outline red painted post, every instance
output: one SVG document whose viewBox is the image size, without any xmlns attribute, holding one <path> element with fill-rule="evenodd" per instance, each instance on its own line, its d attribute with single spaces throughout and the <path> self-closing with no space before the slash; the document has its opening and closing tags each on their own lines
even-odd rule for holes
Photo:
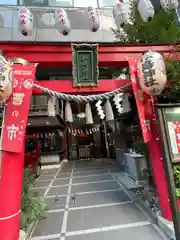
<svg viewBox="0 0 180 240">
<path fill-rule="evenodd" d="M 137 71 L 136 60 L 132 59 L 133 60 L 128 60 L 129 62 L 131 78 L 133 91 L 136 101 L 140 123 L 144 139 L 144 140 L 148 145 L 149 150 L 151 157 L 152 165 L 154 173 L 154 177 L 158 196 L 163 217 L 169 220 L 172 220 L 172 214 L 170 204 L 168 191 L 165 174 L 163 163 L 163 155 L 161 150 L 157 128 L 157 122 L 154 109 L 154 102 L 153 98 L 142 92 L 139 86 L 137 79 Z"/>
<path fill-rule="evenodd" d="M 1 163 L 0 196 L 0 240 L 18 240 L 19 238 L 20 221 L 21 203 L 22 186 L 23 180 L 24 158 L 24 137 L 26 130 L 30 100 L 32 93 L 32 84 L 34 80 L 36 65 L 28 65 L 24 66 L 20 65 L 14 65 L 13 74 L 14 72 L 13 81 L 13 93 L 11 97 L 7 102 L 5 113 L 4 122 L 2 132 L 2 150 Z"/>
</svg>

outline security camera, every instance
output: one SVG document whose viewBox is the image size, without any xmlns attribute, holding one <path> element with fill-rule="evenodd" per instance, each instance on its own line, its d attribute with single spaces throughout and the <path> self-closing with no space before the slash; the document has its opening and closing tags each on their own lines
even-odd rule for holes
<svg viewBox="0 0 180 240">
<path fill-rule="evenodd" d="M 98 28 L 94 27 L 93 29 L 92 27 L 92 32 L 97 32 Z"/>
<path fill-rule="evenodd" d="M 62 33 L 65 37 L 66 36 L 68 35 L 68 32 L 64 30 Z"/>
<path fill-rule="evenodd" d="M 27 36 L 29 34 L 27 32 L 23 30 L 22 32 L 21 32 L 23 36 Z"/>
</svg>

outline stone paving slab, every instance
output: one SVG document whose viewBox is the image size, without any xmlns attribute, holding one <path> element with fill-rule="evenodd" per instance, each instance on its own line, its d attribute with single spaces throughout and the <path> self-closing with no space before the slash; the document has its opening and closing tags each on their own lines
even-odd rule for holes
<svg viewBox="0 0 180 240">
<path fill-rule="evenodd" d="M 30 192 L 30 196 L 35 198 L 36 197 L 40 197 L 44 196 L 44 194 L 47 189 L 47 187 L 43 188 L 31 189 Z"/>
<path fill-rule="evenodd" d="M 37 179 L 40 180 L 52 180 L 54 176 L 55 175 L 50 175 L 44 174 L 46 175 L 39 175 L 41 176 Z"/>
<path fill-rule="evenodd" d="M 71 211 L 70 209 L 68 216 L 67 231 L 74 231 L 88 229 L 99 228 L 107 226 L 132 223 L 138 222 L 145 221 L 147 220 L 143 214 L 140 211 L 134 204 L 126 204 L 124 205 L 119 205 L 104 207 L 95 208 L 79 210 L 75 210 Z"/>
<path fill-rule="evenodd" d="M 32 187 L 33 188 L 44 187 L 48 187 L 52 180 L 48 180 L 40 181 L 36 180 Z"/>
<path fill-rule="evenodd" d="M 65 173 L 61 172 L 55 177 L 58 178 L 69 178 L 71 174 L 72 173 Z"/>
<path fill-rule="evenodd" d="M 114 181 L 114 182 L 95 183 L 79 185 L 72 185 L 71 189 L 71 193 L 75 193 L 86 192 L 95 191 L 111 189 L 120 189 L 119 183 L 118 185 L 117 182 Z"/>
<path fill-rule="evenodd" d="M 36 183 L 38 187 L 45 186 L 45 188 L 33 189 L 31 191 L 35 191 L 43 195 L 49 186 L 49 184 L 52 184 L 45 198 L 49 210 L 47 219 L 43 220 L 37 225 L 32 237 L 41 237 L 41 240 L 49 239 L 60 240 L 110 240 L 129 240 L 133 239 L 144 240 L 164 240 L 153 226 L 140 210 L 133 202 L 113 177 L 120 173 L 119 168 L 115 166 L 113 161 L 103 160 L 96 160 L 94 161 L 88 161 L 70 162 L 63 167 L 55 179 L 51 172 L 45 171 Z M 75 201 L 73 201 L 72 196 L 77 193 Z M 72 168 L 74 172 L 73 176 L 71 179 Z M 72 195 L 68 198 L 67 193 Z M 66 202 L 68 207 L 65 209 Z M 63 196 L 56 196 L 58 195 L 65 195 Z M 56 173 L 57 169 L 53 172 Z M 42 179 L 47 181 L 41 181 Z"/>
<path fill-rule="evenodd" d="M 88 171 L 74 172 L 73 177 L 76 176 L 74 177 L 78 176 L 82 176 L 87 175 L 88 176 L 89 175 L 96 174 L 109 173 L 105 170 L 88 170 Z"/>
<path fill-rule="evenodd" d="M 104 170 L 104 167 L 100 166 L 96 167 L 88 167 L 78 168 L 74 168 L 74 173 L 84 171 L 98 170 Z"/>
<path fill-rule="evenodd" d="M 57 234 L 61 232 L 61 228 L 63 220 L 64 212 L 57 212 L 53 213 L 49 213 L 47 218 L 42 220 L 37 226 L 34 232 L 33 233 L 33 237 L 36 236 L 41 236 L 53 234 Z"/>
<path fill-rule="evenodd" d="M 58 169 L 49 169 L 47 170 L 41 170 L 41 175 L 52 175 L 56 174 L 57 170 Z"/>
<path fill-rule="evenodd" d="M 81 195 L 78 195 L 77 194 L 75 204 L 72 200 L 70 203 L 70 207 L 79 207 L 95 205 L 103 204 L 107 204 L 123 202 L 129 201 L 131 200 L 128 196 L 123 190 L 118 190 L 120 191 L 106 192 L 100 192 Z"/>
<path fill-rule="evenodd" d="M 65 240 L 111 240 L 109 239 L 116 240 L 133 240 L 131 239 L 138 240 L 162 240 L 162 238 L 152 225 L 147 225 L 149 226 L 144 226 L 129 228 L 124 229 L 112 230 L 101 232 L 85 234 L 80 235 L 76 236 L 70 236 L 65 238 Z"/>
<path fill-rule="evenodd" d="M 45 203 L 47 204 L 48 210 L 61 209 L 65 209 L 66 199 L 66 197 L 64 196 L 59 196 L 57 197 L 49 197 L 44 199 Z"/>
<path fill-rule="evenodd" d="M 78 183 L 94 182 L 98 181 L 113 180 L 112 176 L 110 175 L 98 175 L 100 176 L 96 175 L 98 176 L 93 176 L 77 178 L 73 178 L 72 181 L 73 184 Z"/>
<path fill-rule="evenodd" d="M 69 178 L 65 179 L 55 179 L 52 185 L 52 186 L 56 186 L 69 184 Z"/>
<path fill-rule="evenodd" d="M 66 195 L 68 192 L 68 186 L 61 186 L 57 187 L 51 187 L 47 194 L 47 196 L 63 195 Z"/>
</svg>

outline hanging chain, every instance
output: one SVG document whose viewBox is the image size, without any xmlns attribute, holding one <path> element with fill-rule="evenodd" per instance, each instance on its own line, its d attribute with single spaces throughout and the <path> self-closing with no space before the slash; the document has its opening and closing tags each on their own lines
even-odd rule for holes
<svg viewBox="0 0 180 240">
<path fill-rule="evenodd" d="M 89 102 L 101 100 L 107 100 L 116 95 L 117 93 L 122 92 L 130 86 L 131 86 L 131 83 L 129 83 L 120 88 L 117 89 L 110 92 L 105 92 L 107 93 L 89 95 L 85 96 L 81 95 L 74 95 L 62 93 L 57 92 L 41 86 L 37 84 L 34 83 L 33 86 L 34 87 L 42 91 L 47 94 L 54 96 L 61 99 L 62 100 L 68 101 L 83 102 Z"/>
</svg>

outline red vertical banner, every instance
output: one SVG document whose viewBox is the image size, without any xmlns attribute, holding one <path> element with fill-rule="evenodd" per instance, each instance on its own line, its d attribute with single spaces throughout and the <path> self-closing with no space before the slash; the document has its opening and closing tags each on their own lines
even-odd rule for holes
<svg viewBox="0 0 180 240">
<path fill-rule="evenodd" d="M 32 93 L 32 84 L 34 80 L 36 65 L 28 65 L 24 66 L 20 65 L 13 65 L 13 92 L 11 97 L 7 102 L 5 110 L 4 121 L 2 132 L 2 152 L 1 158 L 2 164 L 0 184 L 0 240 L 15 240 L 19 239 L 20 220 L 21 206 L 21 200 L 23 181 L 24 159 L 24 136 L 25 134 L 31 95 Z"/>
<path fill-rule="evenodd" d="M 137 67 L 136 60 L 132 59 L 130 59 L 129 61 L 130 67 L 131 65 L 130 70 L 131 78 L 133 91 L 135 98 L 139 116 L 140 123 L 144 140 L 146 142 L 150 141 L 152 136 L 151 135 L 151 124 L 152 112 L 148 112 L 151 111 L 152 109 L 152 107 L 150 101 L 151 101 L 147 95 L 147 94 L 144 93 L 140 87 L 139 83 L 137 81 L 137 70 L 136 72 Z"/>
<path fill-rule="evenodd" d="M 26 66 L 18 65 L 14 65 L 13 70 L 13 92 L 11 98 L 7 102 L 7 106 L 5 112 L 2 136 L 2 150 L 17 153 L 22 151 L 23 142 L 26 129 L 26 125 L 28 116 L 30 101 L 30 97 L 32 94 L 32 86 L 35 73 L 35 66 L 31 65 L 24 65 Z"/>
</svg>

